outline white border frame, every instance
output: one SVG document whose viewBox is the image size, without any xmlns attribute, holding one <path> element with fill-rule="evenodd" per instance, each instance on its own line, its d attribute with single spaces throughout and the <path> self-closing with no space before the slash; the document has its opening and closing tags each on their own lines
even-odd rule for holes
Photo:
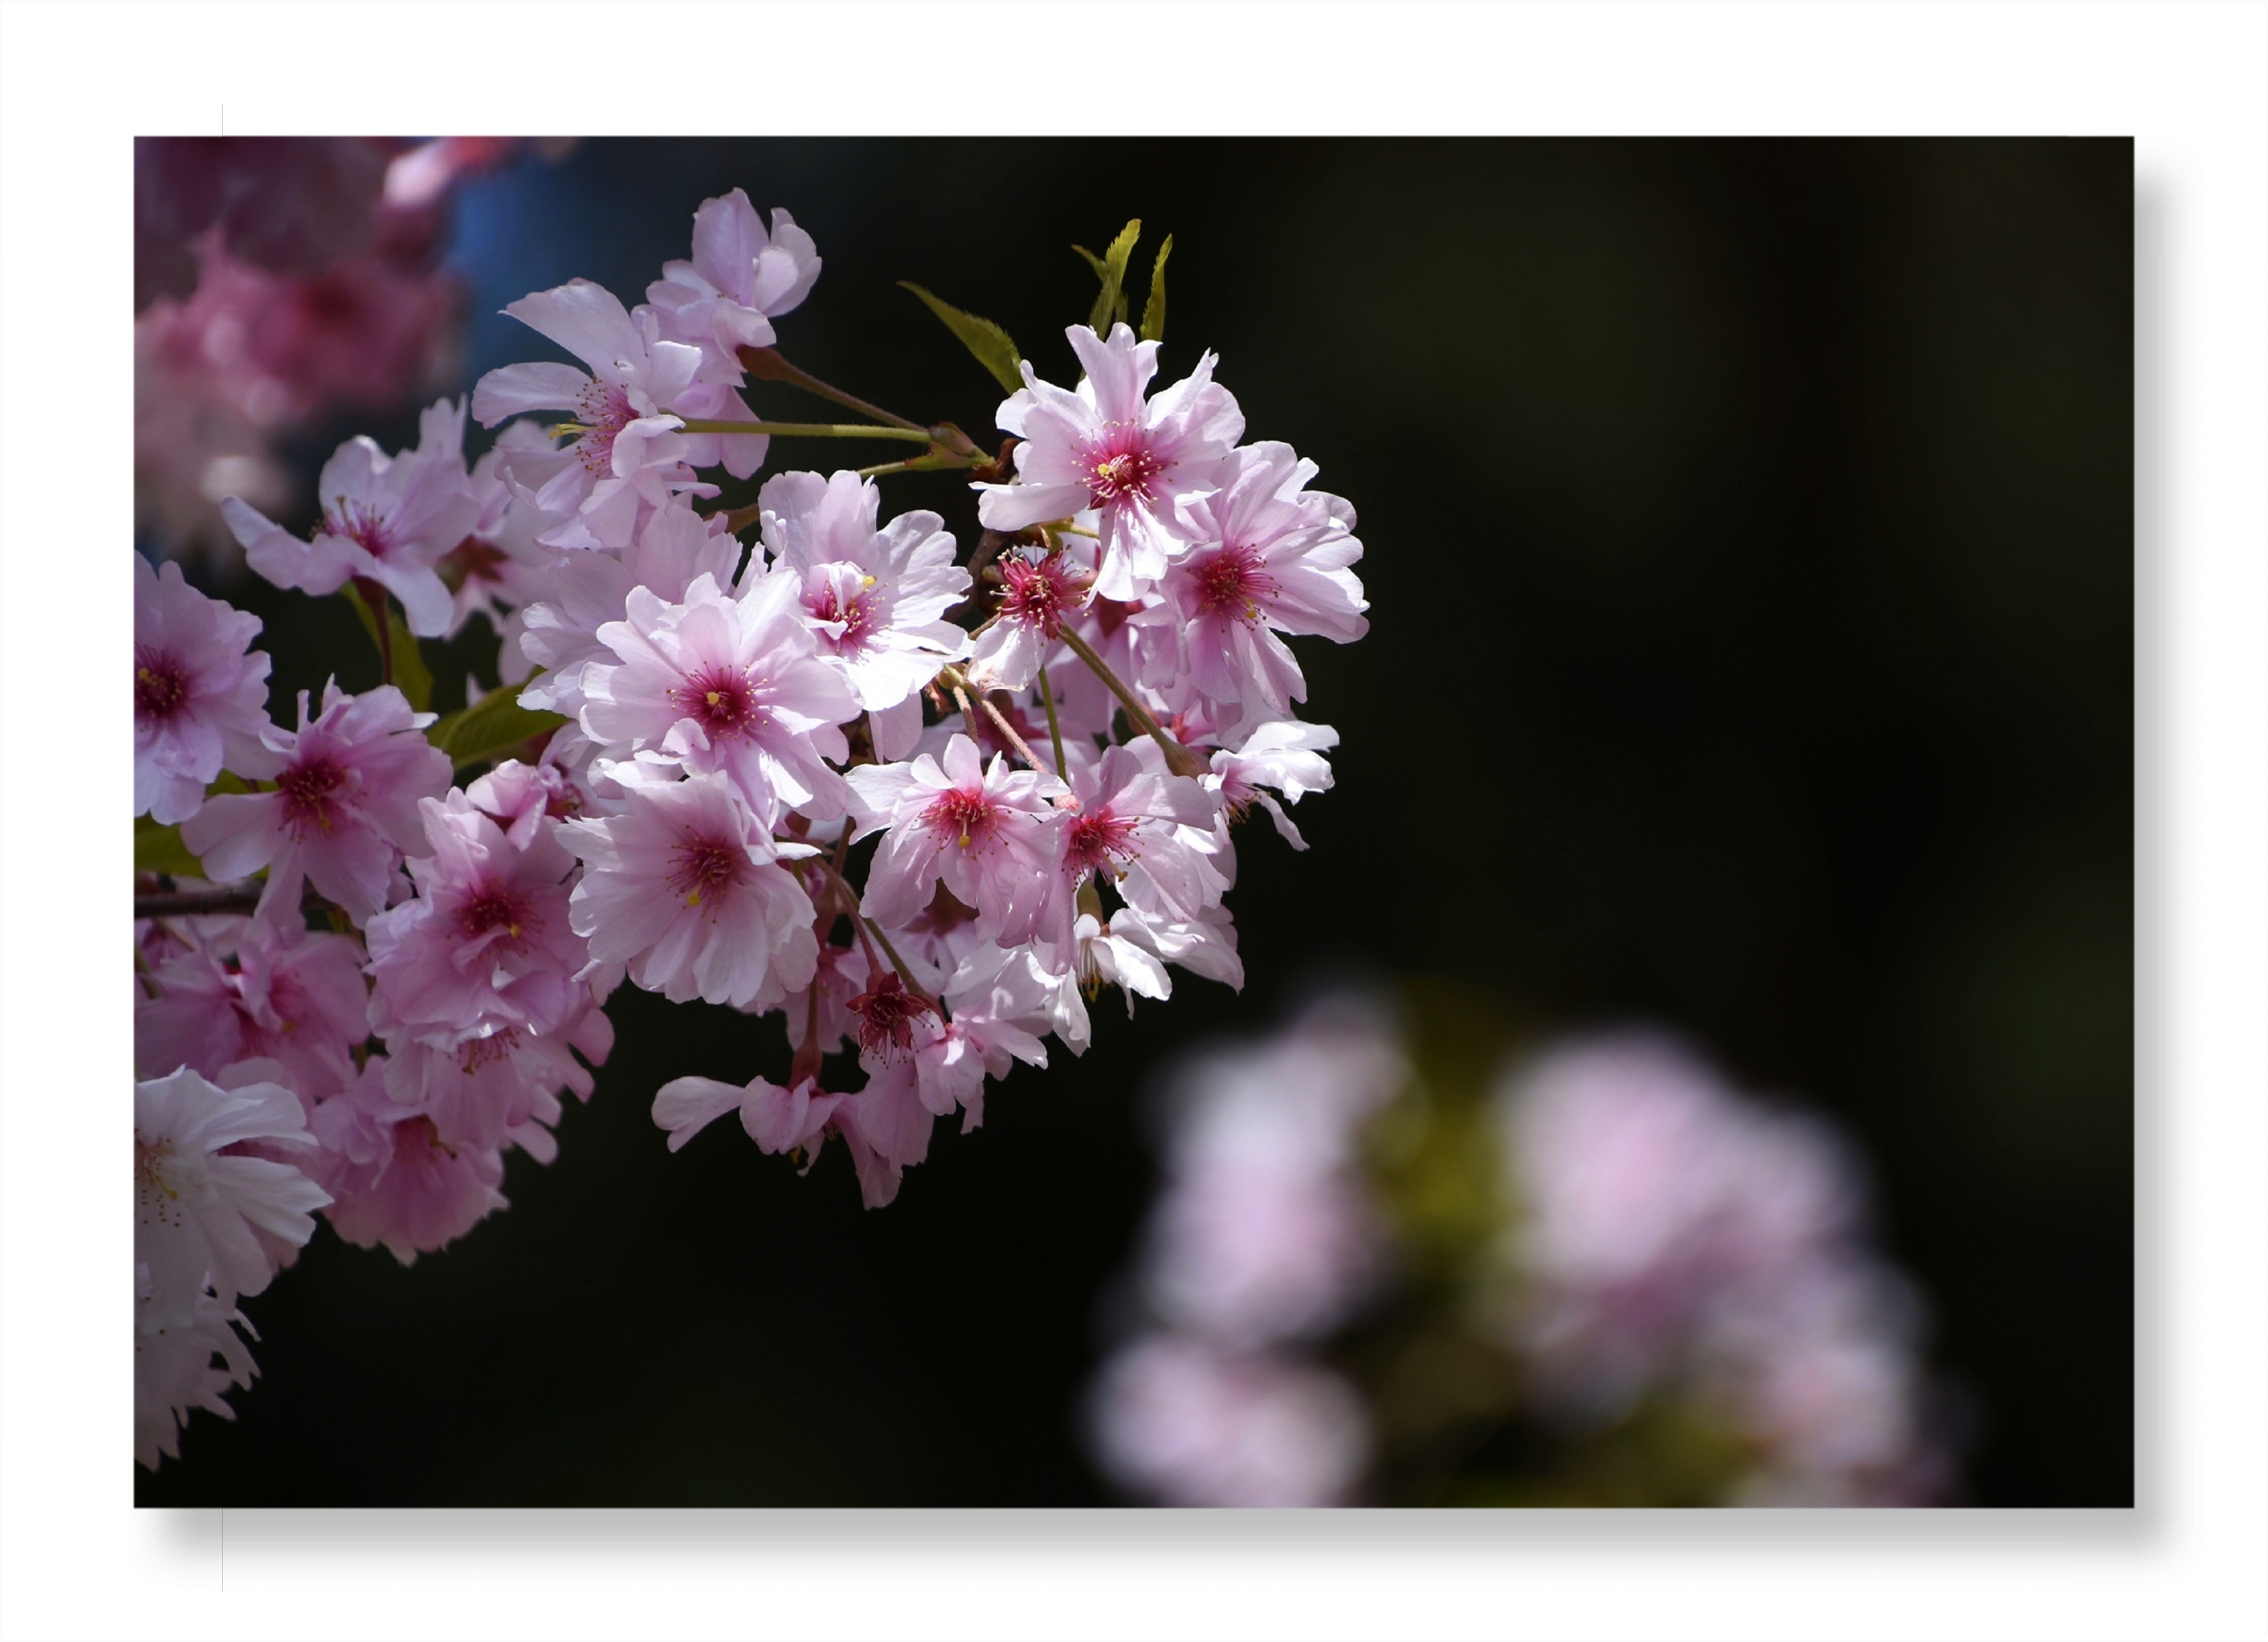
<svg viewBox="0 0 2268 1642">
<path fill-rule="evenodd" d="M 0 1631 L 38 1638 L 762 1635 L 1734 1638 L 2263 1638 L 2268 1628 L 2268 8 L 2259 4 L 1113 4 L 609 5 L 8 4 L 0 19 Z M 124 762 L 107 753 L 125 696 L 111 647 L 127 594 L 130 503 L 118 481 L 131 257 L 123 185 L 133 133 L 561 129 L 919 133 L 950 119 L 982 129 L 1528 134 L 2132 134 L 2138 138 L 2138 909 L 2139 1508 L 2132 1512 L 1850 1513 L 134 1513 L 122 1436 L 130 1373 L 121 1338 L 126 1219 L 102 1116 L 127 1055 L 114 863 L 125 849 Z M 92 725 L 97 771 L 79 772 L 63 735 Z M 703 77 L 741 41 L 747 70 L 729 82 Z"/>
</svg>

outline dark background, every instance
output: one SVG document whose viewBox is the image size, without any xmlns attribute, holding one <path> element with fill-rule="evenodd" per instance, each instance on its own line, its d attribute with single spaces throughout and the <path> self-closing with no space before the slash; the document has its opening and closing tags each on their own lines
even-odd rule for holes
<svg viewBox="0 0 2268 1642">
<path fill-rule="evenodd" d="M 1140 215 L 1135 306 L 1160 233 L 1174 234 L 1162 383 L 1213 347 L 1255 438 L 1291 441 L 1359 511 L 1373 632 L 1354 647 L 1299 640 L 1313 719 L 1338 726 L 1337 789 L 1300 805 L 1304 858 L 1258 824 L 1240 831 L 1244 997 L 1192 976 L 1130 1025 L 1106 997 L 1091 1053 L 996 1086 L 977 1134 L 939 1132 L 895 1206 L 867 1214 L 838 1148 L 805 1180 L 723 1123 L 673 1158 L 648 1112 L 660 1081 L 785 1070 L 779 1024 L 619 991 L 620 1047 L 549 1168 L 512 1157 L 506 1211 L 410 1270 L 320 1230 L 295 1268 L 250 1304 L 262 1373 L 232 1424 L 194 1417 L 179 1462 L 136 1477 L 142 1504 L 1054 1504 L 1106 1498 L 1077 1446 L 1076 1395 L 1105 1338 L 1099 1298 L 1126 1259 L 1153 1183 L 1139 1095 L 1152 1068 L 1199 1036 L 1266 1025 L 1320 962 L 1453 980 L 1555 1029 L 1645 1017 L 1692 1034 L 1746 1086 L 1807 1098 L 1844 1120 L 1874 1160 L 1885 1246 L 1933 1297 L 1936 1364 L 1967 1389 L 1970 1498 L 1997 1506 L 2132 1502 L 2132 169 L 2126 141 L 1730 142 L 607 141 L 472 182 L 460 199 L 454 254 L 474 292 L 465 379 L 513 359 L 563 357 L 495 309 L 579 274 L 636 303 L 664 260 L 688 255 L 693 208 L 736 185 L 810 229 L 827 263 L 815 291 L 777 327 L 789 357 L 897 411 L 990 435 L 998 390 L 895 280 L 908 278 L 1006 326 L 1045 378 L 1076 379 L 1061 327 L 1084 316 L 1094 286 L 1073 253 Z M 252 582 L 226 591 L 269 618 L 277 692 L 376 674 L 351 618 Z M 970 541 L 975 508 L 956 475 L 886 479 L 885 512 L 931 506 Z M 880 460 L 866 447 L 776 445 L 770 468 Z M 410 416 L 311 430 L 311 460 L 351 431 L 411 443 Z M 784 387 L 754 385 L 760 416 L 825 414 Z M 476 644 L 451 650 L 434 704 L 457 701 Z"/>
</svg>

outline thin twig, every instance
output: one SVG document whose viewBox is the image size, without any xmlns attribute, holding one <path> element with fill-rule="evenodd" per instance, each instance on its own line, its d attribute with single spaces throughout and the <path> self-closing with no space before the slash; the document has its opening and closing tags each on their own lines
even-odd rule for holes
<svg viewBox="0 0 2268 1642">
<path fill-rule="evenodd" d="M 784 358 L 775 349 L 743 347 L 737 350 L 740 362 L 750 374 L 762 379 L 784 381 L 890 425 L 914 430 L 919 425 L 814 377 Z"/>
<path fill-rule="evenodd" d="M 679 418 L 685 433 L 750 436 L 874 438 L 933 444 L 930 431 L 917 428 L 836 423 L 812 423 Z"/>
<path fill-rule="evenodd" d="M 1207 765 L 1165 730 L 1149 711 L 1085 639 L 1066 622 L 1058 632 L 1063 641 L 1116 696 L 1137 729 L 1151 736 L 1163 751 L 1168 769 L 1175 774 L 1194 778 L 1207 773 Z"/>
</svg>

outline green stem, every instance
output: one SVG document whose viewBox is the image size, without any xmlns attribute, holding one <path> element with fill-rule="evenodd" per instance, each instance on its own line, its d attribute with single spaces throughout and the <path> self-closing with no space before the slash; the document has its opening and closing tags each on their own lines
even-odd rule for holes
<svg viewBox="0 0 2268 1642">
<path fill-rule="evenodd" d="M 1205 774 L 1209 766 L 1167 733 L 1086 641 L 1067 624 L 1059 630 L 1059 637 L 1117 697 L 1137 729 L 1151 736 L 1163 751 L 1168 769 L 1175 774 L 1194 778 Z"/>
<path fill-rule="evenodd" d="M 1027 743 L 1007 721 L 984 692 L 967 684 L 965 677 L 956 669 L 949 666 L 941 670 L 940 676 L 951 690 L 970 724 L 972 740 L 976 740 L 969 693 L 974 692 L 976 701 L 1005 740 L 1030 769 L 1037 770 L 1044 769 Z M 1060 747 L 1058 742 L 1058 770 L 1060 767 Z"/>
<path fill-rule="evenodd" d="M 871 477 L 896 473 L 939 471 L 952 469 L 967 469 L 983 466 L 986 459 L 980 457 L 963 457 L 944 453 L 933 452 L 924 456 L 858 469 L 860 477 Z"/>
<path fill-rule="evenodd" d="M 940 1019 L 944 1019 L 940 1001 L 925 991 L 883 931 L 869 923 L 858 909 L 858 895 L 835 865 L 817 858 L 810 858 L 812 863 L 830 877 L 850 901 L 846 911 L 863 942 L 878 943 L 883 954 L 887 955 L 906 990 L 939 1010 Z M 873 961 L 872 946 L 867 946 L 870 968 Z"/>
<path fill-rule="evenodd" d="M 1047 718 L 1058 778 L 1068 781 L 1063 742 L 1057 711 L 1044 666 L 1038 667 L 1037 681 Z"/>
<path fill-rule="evenodd" d="M 381 665 L 381 686 L 392 686 L 395 681 L 391 627 L 385 590 L 380 585 L 366 578 L 356 578 L 353 585 L 373 616 Z"/>
<path fill-rule="evenodd" d="M 806 372 L 785 359 L 776 350 L 749 347 L 738 350 L 738 357 L 743 367 L 758 379 L 783 381 L 850 409 L 882 423 L 905 429 L 917 429 L 917 424 L 873 405 Z"/>
<path fill-rule="evenodd" d="M 691 434 L 708 434 L 860 438 L 878 438 L 927 444 L 933 443 L 930 431 L 917 428 L 856 424 L 783 423 L 681 418 L 683 431 Z"/>
</svg>

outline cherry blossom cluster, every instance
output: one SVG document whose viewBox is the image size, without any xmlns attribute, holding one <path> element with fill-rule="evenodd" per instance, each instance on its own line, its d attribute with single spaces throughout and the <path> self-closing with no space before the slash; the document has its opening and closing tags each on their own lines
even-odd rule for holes
<svg viewBox="0 0 2268 1642">
<path fill-rule="evenodd" d="M 1463 1414 L 1469 1433 L 1447 1446 L 1470 1454 L 1489 1433 L 1525 1421 L 1528 1456 L 1622 1441 L 1611 1469 L 1638 1488 L 1649 1473 L 1639 1416 L 1649 1404 L 1717 1435 L 1719 1498 L 1731 1504 L 1890 1505 L 1937 1503 L 1957 1487 L 1940 1392 L 1923 1369 L 1921 1298 L 1868 1244 L 1865 1182 L 1848 1143 L 1818 1116 L 1750 1100 L 1671 1039 L 1638 1031 L 1565 1042 L 1513 1068 L 1476 1101 L 1478 1130 L 1447 1130 L 1457 1152 L 1494 1139 L 1493 1187 L 1447 1281 L 1438 1259 L 1418 1277 L 1380 1160 L 1379 1125 L 1404 1138 L 1447 1091 L 1411 1092 L 1401 1034 L 1374 1000 L 1356 993 L 1324 999 L 1270 1040 L 1201 1052 L 1171 1086 L 1164 1179 L 1135 1273 L 1142 1323 L 1107 1359 L 1089 1391 L 1089 1446 L 1101 1469 L 1128 1493 L 1178 1506 L 1324 1506 L 1373 1497 L 1382 1467 L 1433 1464 L 1410 1404 L 1427 1364 L 1454 1366 L 1423 1402 Z M 1387 1379 L 1351 1374 L 1331 1344 L 1366 1324 Z M 1540 1475 L 1490 1498 L 1565 1502 Z M 1692 1487 L 1690 1456 L 1680 1461 L 1678 1487 Z"/>
<path fill-rule="evenodd" d="M 1155 394 L 1161 289 L 1138 338 L 1124 322 L 1071 328 L 1077 387 L 1048 385 L 1027 362 L 998 419 L 1010 443 L 990 456 L 949 423 L 916 425 L 809 378 L 778 355 L 775 324 L 812 291 L 821 260 L 786 210 L 764 220 L 739 190 L 700 206 L 688 260 L 668 263 L 636 307 L 587 280 L 528 295 L 504 310 L 581 362 L 507 365 L 425 411 L 411 450 L 349 439 L 320 475 L 320 522 L 300 536 L 236 496 L 219 509 L 252 570 L 278 586 L 361 604 L 388 681 L 371 691 L 301 695 L 290 728 L 269 721 L 258 620 L 136 560 L 136 814 L 167 876 L 137 884 L 138 1441 L 145 1464 L 171 1453 L 180 1423 L 251 1374 L 236 1308 L 304 1246 L 320 1211 L 345 1240 L 413 1260 L 500 1208 L 504 1152 L 550 1160 L 564 1092 L 587 1098 L 613 1037 L 603 1005 L 619 984 L 784 1020 L 787 1080 L 677 1078 L 654 1093 L 653 1116 L 673 1150 L 730 1111 L 762 1151 L 812 1161 L 839 1138 L 870 1208 L 891 1202 L 942 1116 L 978 1125 L 989 1081 L 1091 1042 L 1088 1006 L 1104 986 L 1162 1000 L 1175 968 L 1238 987 L 1233 828 L 1256 804 L 1302 850 L 1285 806 L 1329 786 L 1334 731 L 1295 717 L 1307 685 L 1285 636 L 1358 639 L 1366 629 L 1352 511 L 1285 445 L 1252 443 L 1208 352 L 1188 378 Z M 445 719 L 423 710 L 417 640 L 452 637 L 476 617 L 499 636 L 498 683 Z M 754 479 L 781 435 L 903 440 L 921 453 L 860 471 L 775 471 L 747 508 L 724 507 L 718 478 Z M 946 468 L 970 474 L 983 534 L 964 547 L 933 512 L 884 512 L 882 477 Z M 766 423 L 743 397 L 752 376 L 796 386 L 858 410 L 858 423 Z M 468 463 L 468 422 L 497 431 Z"/>
</svg>

